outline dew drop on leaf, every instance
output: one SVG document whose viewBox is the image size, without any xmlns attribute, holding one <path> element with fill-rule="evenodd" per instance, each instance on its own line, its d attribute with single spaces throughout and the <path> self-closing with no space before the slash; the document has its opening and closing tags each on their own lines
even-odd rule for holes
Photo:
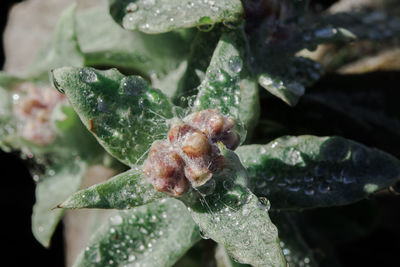
<svg viewBox="0 0 400 267">
<path fill-rule="evenodd" d="M 269 210 L 271 206 L 270 201 L 265 197 L 259 197 L 258 200 L 257 206 L 262 210 L 269 211 Z"/>
<path fill-rule="evenodd" d="M 85 68 L 80 71 L 79 70 L 79 75 L 81 80 L 86 83 L 93 83 L 98 81 L 98 78 L 95 72 L 92 70 L 88 68 Z"/>
<path fill-rule="evenodd" d="M 229 60 L 228 62 L 228 66 L 230 70 L 236 73 L 238 73 L 242 70 L 243 64 L 242 59 L 238 56 L 232 56 Z"/>
<path fill-rule="evenodd" d="M 121 216 L 120 215 L 116 215 L 110 218 L 110 220 L 111 224 L 114 225 L 118 225 L 122 224 L 123 220 Z"/>
<path fill-rule="evenodd" d="M 314 189 L 310 188 L 306 188 L 305 190 L 304 188 L 304 194 L 308 196 L 310 196 L 314 195 Z"/>
<path fill-rule="evenodd" d="M 229 191 L 233 188 L 234 184 L 233 180 L 231 179 L 225 179 L 223 182 L 223 187 L 228 191 Z"/>
<path fill-rule="evenodd" d="M 126 7 L 126 13 L 132 13 L 138 10 L 138 6 L 134 3 L 129 3 Z"/>
<path fill-rule="evenodd" d="M 200 234 L 201 238 L 206 240 L 209 239 L 209 238 L 205 232 L 205 230 L 204 232 L 201 228 L 200 230 Z"/>
<path fill-rule="evenodd" d="M 354 177 L 350 176 L 344 176 L 343 179 L 343 183 L 346 184 L 351 184 L 355 182 L 356 180 Z"/>
<path fill-rule="evenodd" d="M 329 192 L 331 189 L 331 187 L 326 183 L 325 182 L 321 183 L 318 187 L 318 190 L 319 192 L 324 194 Z"/>
</svg>

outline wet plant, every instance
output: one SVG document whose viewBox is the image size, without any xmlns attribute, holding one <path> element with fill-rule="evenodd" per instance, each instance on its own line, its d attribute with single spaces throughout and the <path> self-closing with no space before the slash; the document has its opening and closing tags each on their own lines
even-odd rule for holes
<svg viewBox="0 0 400 267">
<path fill-rule="evenodd" d="M 90 241 L 75 262 L 75 266 L 172 266 L 192 257 L 185 252 L 191 249 L 200 252 L 198 244 L 203 238 L 215 241 L 216 265 L 221 266 L 238 266 L 246 264 L 258 266 L 314 266 L 320 264 L 309 248 L 296 224 L 297 210 L 345 205 L 360 201 L 376 191 L 393 188 L 400 178 L 400 161 L 387 153 L 339 136 L 287 135 L 294 132 L 281 130 L 284 136 L 276 138 L 279 127 L 263 112 L 269 108 L 261 105 L 275 98 L 294 108 L 306 93 L 306 88 L 319 80 L 323 73 L 321 63 L 299 55 L 304 49 L 313 50 L 326 43 L 344 46 L 359 40 L 371 42 L 392 40 L 400 34 L 399 18 L 389 12 L 365 10 L 336 14 L 310 13 L 308 1 L 296 0 L 217 0 L 110 0 L 108 5 L 78 11 L 74 5 L 63 12 L 52 39 L 24 74 L 17 76 L 0 73 L 0 145 L 4 151 L 20 151 L 23 157 L 32 159 L 41 167 L 33 173 L 37 185 L 36 194 L 37 198 L 32 219 L 34 236 L 45 246 L 49 246 L 51 237 L 65 210 L 86 208 L 115 210 L 101 227 L 94 229 Z M 119 174 L 104 182 L 79 190 L 87 170 L 96 163 L 115 170 Z M 324 96 L 317 98 L 324 105 L 329 105 L 333 98 Z"/>
</svg>

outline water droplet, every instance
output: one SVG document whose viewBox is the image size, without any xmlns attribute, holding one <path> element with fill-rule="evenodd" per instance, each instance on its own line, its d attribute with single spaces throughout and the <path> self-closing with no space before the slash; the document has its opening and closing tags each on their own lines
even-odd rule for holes
<svg viewBox="0 0 400 267">
<path fill-rule="evenodd" d="M 123 219 L 120 215 L 116 215 L 110 218 L 110 223 L 113 225 L 118 225 L 122 224 L 123 220 Z"/>
<path fill-rule="evenodd" d="M 389 191 L 393 194 L 395 195 L 399 195 L 400 193 L 400 182 L 396 182 L 395 184 L 389 187 Z"/>
<path fill-rule="evenodd" d="M 39 182 L 40 178 L 39 175 L 35 175 L 34 174 L 33 179 L 35 182 Z"/>
<path fill-rule="evenodd" d="M 331 38 L 332 37 L 336 34 L 337 30 L 330 26 L 328 26 L 328 27 L 316 30 L 314 33 L 315 37 L 319 38 L 323 38 L 323 39 L 327 38 Z"/>
<path fill-rule="evenodd" d="M 290 254 L 291 253 L 289 249 L 285 248 L 281 251 L 283 251 L 283 253 L 285 256 Z"/>
<path fill-rule="evenodd" d="M 119 93 L 124 95 L 135 96 L 141 95 L 145 90 L 147 87 L 147 82 L 143 79 L 136 77 L 124 77 L 121 81 L 120 86 Z"/>
<path fill-rule="evenodd" d="M 93 246 L 95 247 L 86 247 L 85 251 L 85 255 L 89 262 L 97 263 L 100 262 L 101 258 L 101 255 L 98 246 Z"/>
<path fill-rule="evenodd" d="M 234 182 L 233 180 L 228 178 L 229 179 L 224 180 L 223 183 L 223 187 L 228 191 L 232 190 L 233 186 L 234 186 Z"/>
<path fill-rule="evenodd" d="M 133 262 L 136 258 L 135 255 L 130 255 L 128 259 L 129 262 Z"/>
<path fill-rule="evenodd" d="M 265 197 L 259 197 L 258 199 L 257 206 L 262 210 L 269 211 L 269 210 L 271 206 L 270 201 Z"/>
<path fill-rule="evenodd" d="M 18 94 L 14 94 L 13 93 L 12 98 L 14 102 L 14 103 L 18 102 L 19 98 L 20 100 L 20 95 Z"/>
<path fill-rule="evenodd" d="M 355 182 L 356 181 L 355 177 L 351 176 L 344 176 L 343 179 L 343 183 L 346 184 L 350 184 Z"/>
<path fill-rule="evenodd" d="M 267 184 L 264 179 L 260 180 L 257 180 L 256 183 L 256 187 L 258 188 L 262 188 L 266 186 Z"/>
<path fill-rule="evenodd" d="M 323 182 L 324 183 L 322 183 L 318 186 L 318 190 L 319 192 L 324 194 L 327 193 L 331 190 L 331 188 L 328 184 Z"/>
<path fill-rule="evenodd" d="M 200 235 L 202 239 L 209 239 L 209 238 L 205 232 L 204 230 L 200 229 Z"/>
<path fill-rule="evenodd" d="M 290 185 L 287 189 L 289 190 L 287 191 L 296 192 L 300 190 L 300 186 L 298 185 Z"/>
<path fill-rule="evenodd" d="M 98 97 L 97 101 L 97 105 L 98 111 L 104 112 L 108 112 L 109 111 L 102 98 Z"/>
<path fill-rule="evenodd" d="M 305 176 L 304 178 L 304 182 L 308 183 L 312 183 L 314 180 L 315 179 L 311 176 Z"/>
<path fill-rule="evenodd" d="M 366 156 L 363 150 L 362 149 L 358 149 L 354 151 L 353 151 L 351 156 L 353 164 L 357 166 L 361 166 L 366 160 Z"/>
<path fill-rule="evenodd" d="M 132 13 L 138 10 L 138 6 L 134 3 L 130 2 L 132 3 L 129 3 L 126 7 L 126 13 Z"/>
<path fill-rule="evenodd" d="M 242 215 L 244 216 L 248 216 L 250 213 L 250 209 L 249 209 L 246 207 L 242 209 Z"/>
<path fill-rule="evenodd" d="M 230 70 L 236 73 L 238 73 L 242 70 L 243 64 L 242 59 L 238 56 L 232 56 L 229 60 L 228 62 L 228 66 Z"/>
<path fill-rule="evenodd" d="M 286 183 L 290 185 L 296 182 L 296 179 L 295 178 L 287 177 L 283 180 L 286 182 Z"/>
<path fill-rule="evenodd" d="M 300 151 L 297 150 L 293 148 L 290 148 L 287 152 L 286 154 L 285 163 L 289 164 L 293 166 L 297 165 L 301 165 L 304 164 L 303 158 L 302 157 Z"/>
<path fill-rule="evenodd" d="M 226 81 L 226 77 L 221 71 L 217 76 L 217 80 L 222 83 Z"/>
<path fill-rule="evenodd" d="M 195 188 L 199 191 L 202 196 L 212 195 L 210 194 L 214 193 L 216 186 L 216 181 L 213 179 L 211 179 L 203 185 L 199 187 Z"/>
<path fill-rule="evenodd" d="M 197 26 L 198 30 L 202 31 L 203 32 L 207 32 L 211 31 L 214 27 L 214 24 L 208 24 L 204 25 L 201 25 Z"/>
<path fill-rule="evenodd" d="M 83 68 L 80 72 L 79 70 L 79 75 L 81 80 L 86 83 L 93 83 L 98 81 L 98 78 L 95 72 L 90 68 Z"/>
<path fill-rule="evenodd" d="M 245 204 L 249 203 L 252 197 L 252 194 L 250 194 L 246 192 L 246 193 L 241 194 L 239 198 L 240 204 L 244 205 Z"/>
<path fill-rule="evenodd" d="M 310 196 L 314 195 L 314 189 L 310 188 L 306 188 L 305 190 L 304 188 L 304 194 Z"/>
</svg>

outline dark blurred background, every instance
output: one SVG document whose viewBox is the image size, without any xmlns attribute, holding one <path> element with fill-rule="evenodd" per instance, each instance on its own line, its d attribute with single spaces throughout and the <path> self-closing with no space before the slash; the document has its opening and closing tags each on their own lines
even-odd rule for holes
<svg viewBox="0 0 400 267">
<path fill-rule="evenodd" d="M 0 197 L 1 222 L 0 229 L 0 241 L 3 245 L 1 250 L 2 266 L 19 266 L 52 266 L 56 267 L 60 266 L 64 266 L 64 253 L 63 249 L 62 224 L 59 225 L 52 240 L 52 245 L 50 249 L 43 248 L 35 239 L 31 230 L 31 221 L 32 207 L 35 201 L 35 184 L 26 166 L 27 164 L 20 160 L 17 153 L 13 154 L 7 153 L 0 151 L 1 181 L 2 183 Z M 1 43 L 0 64 L 2 68 L 4 63 L 3 34 L 7 19 L 8 11 L 14 3 L 23 2 L 20 0 L 2 0 L 0 3 Z"/>
<path fill-rule="evenodd" d="M 388 194 L 378 194 L 365 201 L 345 207 L 319 209 L 303 212 L 304 216 L 300 216 L 299 223 L 307 237 L 307 241 L 314 250 L 316 258 L 325 260 L 326 266 L 363 266 L 400 266 L 398 254 L 400 247 L 400 197 Z M 0 239 L 3 244 L 1 252 L 2 256 L 2 266 L 64 266 L 64 257 L 62 231 L 62 223 L 57 229 L 52 241 L 51 249 L 44 249 L 34 238 L 31 231 L 31 219 L 32 207 L 35 201 L 34 191 L 35 187 L 33 180 L 28 171 L 25 163 L 18 158 L 18 154 L 8 154 L 0 151 L 0 160 L 2 168 L 2 188 L 0 196 L 0 205 L 2 212 Z M 266 113 L 283 124 L 291 125 L 294 129 L 286 129 L 291 133 L 300 134 L 303 128 L 308 134 L 323 135 L 339 135 L 356 140 L 370 146 L 382 149 L 400 158 L 400 142 L 396 135 L 385 129 L 367 131 L 362 126 L 355 124 L 344 115 L 340 117 L 330 109 L 321 109 L 321 113 L 312 120 L 304 120 L 301 115 L 313 112 L 307 99 L 301 101 L 295 109 L 290 108 L 276 98 L 269 98 L 263 105 Z M 400 72 L 379 72 L 361 75 L 328 75 L 307 91 L 311 93 L 320 91 L 340 88 L 342 92 L 358 87 L 367 91 L 379 88 L 387 102 L 389 109 L 399 117 L 398 100 L 400 96 L 399 88 L 400 80 Z M 0 9 L 1 29 L 3 33 L 8 11 L 12 4 L 22 1 L 8 1 L 2 0 Z M 314 10 L 321 10 L 327 7 L 335 1 L 317 1 L 312 1 Z M 4 65 L 4 51 L 1 45 L 0 64 Z M 352 222 L 352 228 L 341 227 L 341 224 L 348 225 L 348 220 Z M 336 255 L 338 262 L 330 261 L 330 255 Z M 280 110 L 280 114 L 275 114 L 273 110 Z M 324 117 L 324 123 L 320 122 L 320 117 Z M 334 228 L 335 232 L 328 232 Z"/>
</svg>

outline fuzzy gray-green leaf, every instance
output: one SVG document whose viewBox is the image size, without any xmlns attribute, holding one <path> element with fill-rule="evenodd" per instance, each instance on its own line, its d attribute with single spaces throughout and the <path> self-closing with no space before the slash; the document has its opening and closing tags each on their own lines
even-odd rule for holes
<svg viewBox="0 0 400 267">
<path fill-rule="evenodd" d="M 241 99 L 239 111 L 239 118 L 243 123 L 246 127 L 247 131 L 247 137 L 248 141 L 251 138 L 253 131 L 257 124 L 260 114 L 260 102 L 259 98 L 258 85 L 257 81 L 253 78 L 246 78 L 241 80 L 240 85 L 241 95 Z"/>
<path fill-rule="evenodd" d="M 83 178 L 86 172 L 87 166 L 84 162 L 77 160 L 68 160 L 57 165 L 54 169 L 49 170 L 48 174 L 39 181 L 36 188 L 36 202 L 33 208 L 32 223 L 32 230 L 35 237 L 43 246 L 48 247 L 50 244 L 51 237 L 56 227 L 64 212 L 63 210 L 53 208 L 71 194 L 75 192 L 80 186 Z"/>
<path fill-rule="evenodd" d="M 55 87 L 65 92 L 74 108 L 87 128 L 95 135 L 98 140 L 109 153 L 126 164 L 132 166 L 144 160 L 146 153 L 153 141 L 164 138 L 168 130 L 166 121 L 173 117 L 172 105 L 162 92 L 149 86 L 145 80 L 138 76 L 124 76 L 115 69 L 104 71 L 99 71 L 92 68 L 69 68 L 54 69 L 53 75 Z"/>
<path fill-rule="evenodd" d="M 172 0 L 110 0 L 110 12 L 114 19 L 126 29 L 133 30 L 138 30 L 147 33 L 162 33 L 181 28 L 200 27 L 204 26 L 208 27 L 216 23 L 223 22 L 241 21 L 244 11 L 240 0 L 226 0 L 212 1 L 194 0 L 190 1 Z"/>
<path fill-rule="evenodd" d="M 234 152 L 221 148 L 222 154 L 227 160 L 229 165 L 223 172 L 216 176 L 206 184 L 182 199 L 190 209 L 193 219 L 199 226 L 204 235 L 223 245 L 227 250 L 229 254 L 239 262 L 253 265 L 254 266 L 287 266 L 280 247 L 277 229 L 268 217 L 268 204 L 261 201 L 246 187 L 247 179 L 247 174 Z"/>
<path fill-rule="evenodd" d="M 254 145 L 242 146 L 236 150 L 250 176 L 250 187 L 257 196 L 264 196 L 270 199 L 274 209 L 298 209 L 328 206 L 343 205 L 358 201 L 378 190 L 389 186 L 400 179 L 400 161 L 385 152 L 369 148 L 356 142 L 339 137 L 326 137 L 304 136 L 295 137 L 287 136 L 275 140 L 266 145 Z"/>
<path fill-rule="evenodd" d="M 230 257 L 226 250 L 222 245 L 218 244 L 215 250 L 215 258 L 217 267 L 250 267 L 250 265 L 244 264 L 239 263 L 233 260 L 232 257 Z"/>
<path fill-rule="evenodd" d="M 146 204 L 168 196 L 155 190 L 152 185 L 148 182 L 142 174 L 140 169 L 137 167 L 118 175 L 103 183 L 94 185 L 90 187 L 77 192 L 58 206 L 61 208 L 68 208 L 72 209 L 81 208 L 118 209 L 125 209 Z"/>
<path fill-rule="evenodd" d="M 214 51 L 220 38 L 221 34 L 220 26 L 210 32 L 204 32 L 198 31 L 192 42 L 189 57 L 188 55 L 187 67 L 183 77 L 180 81 L 177 88 L 176 95 L 174 95 L 174 103 L 178 103 L 182 106 L 186 106 L 192 103 L 187 103 L 194 99 L 190 98 L 198 94 L 198 87 L 205 76 L 206 70 L 209 65 Z"/>
<path fill-rule="evenodd" d="M 193 109 L 196 111 L 207 109 L 218 109 L 223 113 L 231 116 L 235 118 L 239 118 L 240 100 L 240 80 L 242 71 L 244 71 L 243 52 L 244 46 L 242 32 L 239 30 L 232 32 L 223 34 L 216 47 L 209 66 L 207 69 L 205 78 L 199 87 L 199 92 L 195 101 Z"/>
<path fill-rule="evenodd" d="M 184 60 L 189 51 L 189 43 L 177 32 L 173 32 L 155 35 L 150 35 L 135 31 L 126 31 L 114 22 L 108 11 L 104 6 L 100 8 L 94 8 L 81 12 L 77 14 L 77 32 L 79 44 L 84 55 L 86 66 L 111 66 L 121 68 L 130 72 L 135 71 L 148 77 L 156 76 L 157 79 L 161 79 L 168 73 L 178 68 L 182 60 Z"/>
<path fill-rule="evenodd" d="M 75 16 L 75 10 L 76 4 L 72 5 L 63 12 L 57 24 L 56 29 L 49 43 L 39 53 L 28 69 L 27 74 L 30 77 L 40 80 L 48 81 L 49 73 L 50 69 L 66 66 L 71 66 L 78 67 L 83 66 L 83 56 L 79 47 L 77 38 Z"/>
<path fill-rule="evenodd" d="M 92 237 L 87 247 L 80 255 L 73 266 L 123 266 L 127 265 L 148 266 L 171 266 L 196 242 L 200 239 L 198 227 L 193 221 L 185 206 L 177 200 L 169 199 L 157 203 L 153 203 L 119 213 L 111 217 L 108 222 L 101 227 Z"/>
<path fill-rule="evenodd" d="M 307 59 L 299 57 L 290 57 L 283 60 L 278 57 L 277 58 L 269 57 L 268 62 L 283 61 L 283 65 L 278 64 L 274 66 L 274 64 L 261 68 L 258 83 L 269 92 L 282 100 L 290 106 L 295 106 L 301 97 L 305 92 L 305 87 L 310 85 L 320 78 L 321 70 L 321 66 L 317 63 Z"/>
</svg>

